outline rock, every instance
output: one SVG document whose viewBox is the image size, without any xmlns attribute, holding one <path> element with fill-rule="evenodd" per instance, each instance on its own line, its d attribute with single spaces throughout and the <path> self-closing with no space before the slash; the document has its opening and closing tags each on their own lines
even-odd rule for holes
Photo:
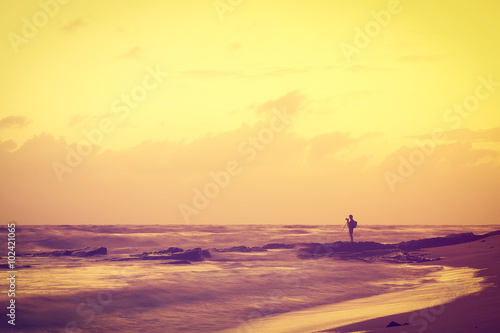
<svg viewBox="0 0 500 333">
<path fill-rule="evenodd" d="M 103 247 L 87 247 L 82 249 L 70 250 L 58 250 L 50 252 L 40 252 L 28 254 L 24 254 L 20 256 L 41 257 L 52 257 L 69 256 L 84 257 L 88 257 L 96 255 L 107 255 L 107 248 Z"/>
<path fill-rule="evenodd" d="M 178 260 L 180 261 L 175 261 L 164 263 L 165 264 L 178 265 L 191 264 L 191 262 L 186 260 Z"/>
<path fill-rule="evenodd" d="M 211 258 L 211 255 L 209 251 L 207 250 L 202 250 L 202 254 L 204 258 Z"/>
<path fill-rule="evenodd" d="M 267 250 L 268 249 L 291 249 L 295 247 L 295 244 L 285 244 L 275 243 L 271 243 L 262 247 L 262 248 Z"/>
<path fill-rule="evenodd" d="M 253 252 L 264 252 L 268 250 L 262 247 L 252 247 L 249 249 Z"/>
<path fill-rule="evenodd" d="M 481 239 L 486 237 L 486 235 L 475 235 L 472 233 L 461 233 L 459 234 L 451 234 L 445 237 L 440 237 L 430 238 L 418 240 L 414 240 L 397 244 L 400 249 L 407 250 L 414 250 L 416 249 L 427 248 L 445 246 L 457 244 L 464 243 Z"/>
<path fill-rule="evenodd" d="M 303 259 L 316 258 L 326 256 L 341 255 L 343 259 L 357 258 L 371 256 L 379 256 L 393 252 L 398 248 L 393 244 L 384 244 L 373 242 L 342 242 L 338 242 L 322 244 L 301 244 L 306 247 L 298 248 L 298 257 Z"/>
<path fill-rule="evenodd" d="M 389 327 L 402 326 L 402 325 L 394 321 L 392 321 L 385 327 Z"/>
<path fill-rule="evenodd" d="M 484 235 L 485 237 L 497 235 L 500 235 L 500 230 L 496 230 L 498 231 L 493 231 L 488 233 Z"/>
<path fill-rule="evenodd" d="M 0 269 L 12 270 L 9 264 L 0 264 Z M 15 268 L 15 270 L 23 268 L 29 268 L 33 266 L 30 265 L 16 265 Z"/>
<path fill-rule="evenodd" d="M 72 251 L 71 256 L 82 257 L 88 257 L 98 255 L 107 255 L 107 248 L 103 247 L 88 247 L 86 248 Z"/>
<path fill-rule="evenodd" d="M 169 259 L 181 260 L 198 261 L 203 261 L 206 257 L 210 257 L 210 253 L 207 250 L 203 251 L 199 248 L 195 248 L 195 249 L 184 251 L 186 252 L 180 253 L 176 253 L 169 255 Z"/>
<path fill-rule="evenodd" d="M 154 253 L 156 253 L 160 254 L 169 253 L 173 253 L 184 252 L 184 250 L 180 248 L 176 247 L 170 247 L 166 250 L 161 250 Z"/>
<path fill-rule="evenodd" d="M 222 252 L 251 252 L 251 249 L 249 247 L 243 246 L 235 246 L 233 247 L 221 250 L 219 251 Z"/>
<path fill-rule="evenodd" d="M 74 251 L 78 251 L 76 250 L 57 250 L 59 251 L 54 251 L 48 254 L 48 256 L 71 256 Z"/>
</svg>

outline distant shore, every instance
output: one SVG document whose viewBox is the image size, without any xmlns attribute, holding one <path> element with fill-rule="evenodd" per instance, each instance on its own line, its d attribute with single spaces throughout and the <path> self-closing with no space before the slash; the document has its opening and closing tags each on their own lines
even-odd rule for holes
<svg viewBox="0 0 500 333">
<path fill-rule="evenodd" d="M 457 267 L 466 267 L 480 269 L 479 275 L 485 277 L 489 285 L 479 293 L 464 296 L 444 305 L 437 315 L 429 311 L 415 311 L 381 317 L 330 329 L 322 332 L 336 332 L 340 333 L 359 332 L 376 333 L 395 332 L 418 333 L 451 332 L 458 333 L 483 332 L 498 332 L 500 327 L 500 234 L 483 239 L 460 244 L 424 249 L 429 257 L 440 257 L 439 265 Z M 401 324 L 411 322 L 413 317 L 413 325 L 385 328 L 392 320 Z"/>
</svg>

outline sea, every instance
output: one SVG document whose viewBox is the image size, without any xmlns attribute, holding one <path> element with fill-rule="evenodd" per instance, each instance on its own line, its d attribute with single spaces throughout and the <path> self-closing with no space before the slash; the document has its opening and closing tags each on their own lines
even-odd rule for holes
<svg viewBox="0 0 500 333">
<path fill-rule="evenodd" d="M 5 332 L 197 332 L 271 332 L 314 332 L 384 315 L 412 311 L 431 306 L 438 307 L 458 297 L 480 291 L 486 284 L 474 269 L 441 266 L 438 261 L 423 265 L 326 258 L 300 259 L 295 249 L 278 249 L 255 252 L 220 252 L 216 250 L 235 246 L 260 247 L 270 243 L 294 244 L 299 243 L 326 243 L 349 240 L 348 232 L 340 225 L 25 225 L 16 224 L 15 239 L 16 269 L 2 268 L 0 331 Z M 392 243 L 469 232 L 481 234 L 500 229 L 500 225 L 361 225 L 354 231 L 354 240 Z M 171 265 L 159 260 L 118 261 L 135 254 L 164 250 L 171 246 L 185 249 L 202 248 L 211 252 L 211 258 L 186 265 Z M 90 257 L 27 257 L 20 254 L 101 246 L 107 248 L 109 254 Z M 1 264 L 7 264 L 7 229 L 2 227 L 0 246 Z M 10 302 L 15 299 L 15 326 L 9 323 Z M 15 296 L 9 295 L 11 288 L 10 271 L 15 271 Z"/>
</svg>

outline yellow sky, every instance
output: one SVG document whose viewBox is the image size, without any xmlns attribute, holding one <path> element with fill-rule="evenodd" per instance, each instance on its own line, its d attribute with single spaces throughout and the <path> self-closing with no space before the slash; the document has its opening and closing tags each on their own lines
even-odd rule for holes
<svg viewBox="0 0 500 333">
<path fill-rule="evenodd" d="M 345 2 L 325 0 L 297 1 L 273 0 L 233 1 L 112 1 L 24 0 L 3 4 L 0 13 L 1 54 L 0 109 L 0 218 L 27 224 L 48 223 L 311 223 L 340 223 L 349 212 L 369 223 L 462 223 L 481 224 L 498 223 L 500 129 L 500 55 L 499 42 L 500 2 L 402 0 Z M 227 186 L 218 185 L 210 174 L 226 169 L 231 160 L 238 165 Z M 277 114 L 292 114 L 284 129 L 278 131 Z M 431 141 L 434 130 L 441 130 L 447 139 Z M 211 183 L 217 185 L 210 199 L 203 189 Z M 418 142 L 428 142 L 427 150 L 418 147 Z"/>
</svg>

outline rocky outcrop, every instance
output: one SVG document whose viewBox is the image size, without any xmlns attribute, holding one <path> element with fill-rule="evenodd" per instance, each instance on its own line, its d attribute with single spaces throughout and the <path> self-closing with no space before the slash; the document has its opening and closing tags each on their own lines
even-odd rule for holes
<svg viewBox="0 0 500 333">
<path fill-rule="evenodd" d="M 264 248 L 260 247 L 255 247 L 239 246 L 236 246 L 232 247 L 224 249 L 214 249 L 214 251 L 219 252 L 261 252 L 268 251 Z"/>
<path fill-rule="evenodd" d="M 131 260 L 135 259 L 144 260 L 177 260 L 198 261 L 202 261 L 206 259 L 211 257 L 209 250 L 203 250 L 200 248 L 194 248 L 196 249 L 187 250 L 183 252 L 179 253 L 171 253 L 167 255 L 161 254 L 144 254 L 136 258 L 124 258 L 120 260 Z"/>
<path fill-rule="evenodd" d="M 295 247 L 295 244 L 287 244 L 275 243 L 271 243 L 262 247 L 262 248 L 267 250 L 270 249 L 291 249 Z"/>
<path fill-rule="evenodd" d="M 315 244 L 302 244 L 297 253 L 300 258 L 306 259 L 337 255 L 348 254 L 353 257 L 359 257 L 361 253 L 368 255 L 380 255 L 390 253 L 398 248 L 392 244 L 384 244 L 373 242 L 333 242 L 335 243 Z"/>
<path fill-rule="evenodd" d="M 458 234 L 451 234 L 447 236 L 443 237 L 439 237 L 408 241 L 409 242 L 402 242 L 397 244 L 400 249 L 405 250 L 414 250 L 424 248 L 428 248 L 444 246 L 453 245 L 473 241 L 481 239 L 487 237 L 486 235 L 476 235 L 472 233 L 462 233 Z"/>
<path fill-rule="evenodd" d="M 72 251 L 70 255 L 72 256 L 81 257 L 88 257 L 98 255 L 107 255 L 107 248 L 103 247 L 98 247 L 90 248 L 92 247 L 88 247 L 86 248 Z"/>
<path fill-rule="evenodd" d="M 217 250 L 215 251 L 219 252 L 251 252 L 251 248 L 244 246 L 234 246 L 229 248 Z"/>
<path fill-rule="evenodd" d="M 103 247 L 86 247 L 86 248 L 71 250 L 58 250 L 50 252 L 40 252 L 27 254 L 23 254 L 20 256 L 41 257 L 57 257 L 64 256 L 85 257 L 89 257 L 97 255 L 107 255 L 107 248 Z"/>
<path fill-rule="evenodd" d="M 29 265 L 16 265 L 14 269 L 15 270 L 26 268 L 30 268 L 33 266 Z M 0 264 L 0 269 L 13 270 L 9 264 Z"/>
<path fill-rule="evenodd" d="M 180 265 L 191 264 L 191 262 L 186 260 L 180 260 L 178 261 L 173 261 L 165 263 L 164 264 L 176 265 Z"/>
<path fill-rule="evenodd" d="M 184 252 L 184 250 L 180 248 L 176 247 L 170 247 L 166 250 L 161 250 L 154 253 L 161 254 L 176 253 L 180 252 Z"/>
</svg>

